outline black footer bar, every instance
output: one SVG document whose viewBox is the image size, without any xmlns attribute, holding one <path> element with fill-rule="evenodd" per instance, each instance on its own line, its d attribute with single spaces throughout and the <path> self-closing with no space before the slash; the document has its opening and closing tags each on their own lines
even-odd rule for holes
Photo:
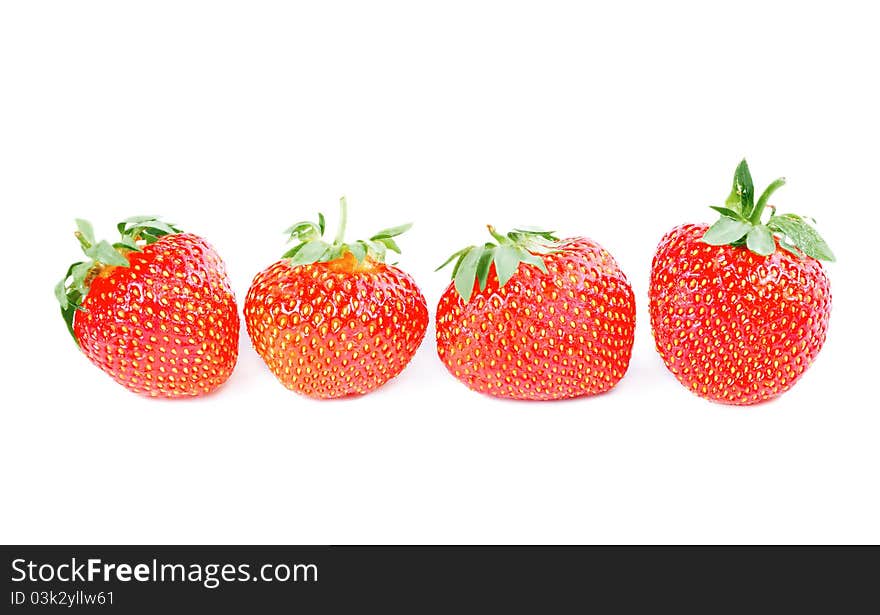
<svg viewBox="0 0 880 615">
<path fill-rule="evenodd" d="M 800 604 L 827 612 L 850 612 L 850 608 L 879 613 L 880 602 L 874 589 L 878 576 L 878 548 L 795 547 L 357 547 L 335 546 L 4 546 L 2 613 L 75 610 L 96 612 L 147 613 L 218 609 L 222 612 L 335 612 L 364 609 L 414 613 L 439 609 L 494 612 L 507 607 L 543 613 L 587 609 L 622 612 L 675 608 L 705 612 L 734 608 L 790 610 Z"/>
</svg>

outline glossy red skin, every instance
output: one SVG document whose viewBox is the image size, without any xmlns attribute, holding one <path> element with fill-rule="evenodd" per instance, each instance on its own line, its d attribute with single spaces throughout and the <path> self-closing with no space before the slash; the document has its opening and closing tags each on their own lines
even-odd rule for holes
<svg viewBox="0 0 880 615">
<path fill-rule="evenodd" d="M 442 296 L 437 309 L 437 349 L 440 358 L 452 374 L 471 389 L 497 397 L 524 400 L 556 400 L 598 394 L 610 390 L 626 373 L 632 352 L 635 324 L 635 301 L 630 285 L 613 257 L 598 244 L 587 238 L 575 238 L 562 241 L 557 251 L 543 257 L 549 273 L 545 274 L 535 267 L 522 264 L 507 284 L 500 290 L 493 264 L 485 290 L 480 291 L 476 283 L 472 298 L 466 304 L 451 284 Z"/>
<path fill-rule="evenodd" d="M 107 267 L 92 281 L 82 305 L 85 310 L 75 313 L 74 334 L 86 356 L 119 383 L 136 393 L 152 397 L 173 398 L 200 396 L 211 392 L 229 379 L 236 363 L 238 351 L 239 317 L 223 261 L 211 245 L 198 236 L 184 233 L 166 236 L 136 252 L 127 253 L 130 267 Z"/>
<path fill-rule="evenodd" d="M 369 393 L 399 374 L 411 360 L 423 340 L 427 328 L 428 313 L 424 296 L 412 278 L 396 267 L 368 259 L 359 267 L 351 253 L 346 253 L 340 260 L 294 267 L 284 260 L 274 263 L 255 277 L 246 297 L 244 312 L 247 329 L 255 349 L 282 384 L 295 392 L 317 399 L 332 399 Z"/>
<path fill-rule="evenodd" d="M 820 262 L 809 257 L 800 259 L 781 249 L 766 257 L 755 254 L 744 247 L 712 246 L 700 241 L 708 226 L 703 224 L 687 224 L 673 229 L 661 241 L 653 260 L 649 294 L 651 323 L 657 349 L 669 369 L 683 385 L 697 395 L 716 402 L 739 405 L 751 405 L 771 399 L 790 389 L 815 359 L 825 341 L 831 308 L 830 283 Z"/>
</svg>

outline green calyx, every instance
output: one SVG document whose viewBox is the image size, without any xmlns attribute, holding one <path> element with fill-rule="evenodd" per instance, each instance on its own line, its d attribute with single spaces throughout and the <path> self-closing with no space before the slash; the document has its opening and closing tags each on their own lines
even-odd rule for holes
<svg viewBox="0 0 880 615">
<path fill-rule="evenodd" d="M 455 289 L 465 302 L 470 301 L 476 281 L 481 291 L 486 288 L 491 265 L 495 265 L 499 288 L 505 286 L 515 273 L 521 263 L 535 267 L 547 274 L 547 268 L 541 255 L 555 251 L 559 240 L 552 232 L 531 228 L 518 228 L 504 235 L 497 232 L 493 226 L 489 225 L 488 230 L 497 243 L 488 242 L 480 246 L 469 246 L 455 253 L 446 260 L 436 271 L 455 261 L 452 273 Z"/>
<path fill-rule="evenodd" d="M 87 294 L 91 281 L 104 267 L 115 266 L 129 267 L 129 261 L 125 254 L 134 251 L 140 251 L 144 245 L 153 243 L 163 236 L 183 232 L 173 225 L 162 221 L 156 216 L 134 216 L 116 224 L 120 236 L 119 240 L 112 244 L 106 240 L 96 241 L 91 223 L 82 219 L 75 219 L 77 229 L 74 233 L 87 259 L 71 264 L 63 278 L 55 285 L 54 294 L 61 307 L 61 312 L 69 331 L 76 341 L 73 329 L 73 321 L 76 310 L 82 310 L 82 302 Z"/>
<path fill-rule="evenodd" d="M 360 264 L 369 256 L 373 261 L 384 262 L 388 250 L 400 254 L 401 250 L 394 239 L 411 228 L 412 224 L 406 224 L 381 230 L 368 239 L 346 243 L 344 238 L 347 221 L 347 203 L 344 196 L 340 200 L 340 224 L 333 242 L 329 243 L 323 239 L 326 227 L 324 214 L 318 213 L 318 222 L 305 221 L 297 223 L 285 230 L 285 234 L 289 235 L 289 241 L 299 242 L 281 257 L 289 260 L 291 265 L 298 266 L 321 262 L 329 262 L 341 258 L 346 253 L 351 253 Z"/>
<path fill-rule="evenodd" d="M 771 214 L 767 221 L 763 220 L 769 199 L 778 188 L 785 184 L 785 178 L 778 178 L 768 186 L 755 203 L 753 181 L 745 158 L 738 166 L 735 172 L 732 190 L 723 207 L 711 207 L 722 216 L 707 230 L 702 239 L 705 243 L 718 246 L 723 245 L 744 246 L 758 255 L 767 256 L 776 252 L 778 238 L 779 246 L 800 258 L 807 256 L 820 260 L 834 261 L 835 257 L 828 245 L 804 217 L 793 214 L 776 214 L 774 206 L 769 206 Z"/>
</svg>

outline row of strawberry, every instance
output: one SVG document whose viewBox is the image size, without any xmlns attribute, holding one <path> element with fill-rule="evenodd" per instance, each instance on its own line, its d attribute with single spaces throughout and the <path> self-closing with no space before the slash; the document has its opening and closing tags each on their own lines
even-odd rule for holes
<svg viewBox="0 0 880 615">
<path fill-rule="evenodd" d="M 774 181 L 757 200 L 746 161 L 735 172 L 732 190 L 714 225 L 686 224 L 673 229 L 662 239 L 653 260 L 649 295 L 651 324 L 657 350 L 676 379 L 695 394 L 720 403 L 747 405 L 769 400 L 790 389 L 816 357 L 825 340 L 831 305 L 830 285 L 820 261 L 835 259 L 827 245 L 803 217 L 777 213 L 767 200 L 785 180 Z M 614 387 L 627 371 L 633 348 L 636 309 L 632 288 L 614 258 L 596 242 L 583 237 L 561 239 L 543 229 L 519 228 L 503 235 L 490 226 L 491 242 L 457 251 L 443 266 L 454 263 L 451 282 L 435 311 L 437 352 L 450 373 L 473 390 L 498 397 L 527 400 L 556 400 L 602 393 Z M 138 216 L 120 222 L 118 242 L 96 241 L 91 224 L 78 219 L 76 235 L 87 258 L 72 265 L 54 290 L 71 333 L 85 356 L 122 385 L 139 394 L 169 398 L 206 395 L 229 379 L 238 357 L 239 314 L 222 259 L 206 241 L 152 216 Z M 287 229 L 294 246 L 253 280 L 244 303 L 244 321 L 253 346 L 277 378 L 289 389 L 314 398 L 325 399 L 367 394 L 399 374 L 407 365 L 424 339 L 429 317 L 425 298 L 411 276 L 385 261 L 387 251 L 400 252 L 396 240 L 410 225 L 387 228 L 364 240 L 345 241 L 346 203 L 342 198 L 340 227 L 332 241 L 325 239 L 325 220 L 300 222 Z"/>
</svg>

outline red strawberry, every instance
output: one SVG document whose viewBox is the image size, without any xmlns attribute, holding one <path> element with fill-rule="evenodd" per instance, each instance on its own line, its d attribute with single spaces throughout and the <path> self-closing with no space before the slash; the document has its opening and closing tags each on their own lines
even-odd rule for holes
<svg viewBox="0 0 880 615">
<path fill-rule="evenodd" d="M 817 232 L 801 216 L 773 214 L 763 222 L 767 200 L 785 180 L 775 180 L 755 204 L 752 180 L 745 159 L 736 170 L 733 189 L 725 207 L 714 207 L 722 216 L 713 226 L 689 224 L 672 229 L 661 241 L 653 260 L 649 295 L 651 323 L 657 349 L 669 369 L 685 387 L 698 395 L 720 403 L 747 405 L 766 401 L 790 389 L 815 359 L 825 340 L 831 308 L 830 283 L 819 260 L 834 260 L 833 254 Z"/>
<path fill-rule="evenodd" d="M 246 297 L 244 311 L 247 329 L 255 349 L 278 379 L 289 389 L 313 398 L 328 399 L 368 393 L 399 374 L 410 361 L 423 340 L 427 326 L 428 314 L 424 297 L 412 278 L 400 269 L 384 263 L 386 250 L 401 253 L 393 238 L 411 228 L 409 224 L 380 231 L 368 240 L 344 243 L 347 207 L 344 197 L 341 203 L 341 224 L 334 242 L 330 244 L 322 240 L 325 228 L 324 216 L 319 214 L 319 223 L 301 222 L 288 229 L 292 239 L 300 242 L 279 260 L 256 276 Z"/>
<path fill-rule="evenodd" d="M 596 242 L 585 238 L 558 240 L 551 232 L 519 229 L 504 235 L 488 229 L 497 242 L 458 251 L 443 266 L 457 258 L 452 283 L 441 297 L 436 316 L 438 354 L 450 372 L 471 389 L 498 397 L 526 400 L 555 400 L 602 393 L 612 388 L 625 374 L 631 356 L 635 324 L 635 304 L 632 289 L 613 257 Z"/>
<path fill-rule="evenodd" d="M 88 259 L 71 266 L 54 290 L 70 332 L 87 357 L 116 381 L 134 392 L 153 397 L 175 398 L 204 395 L 217 388 L 229 378 L 237 359 L 239 323 L 235 300 L 221 258 L 207 242 L 198 236 L 186 233 L 151 216 L 137 216 L 119 223 L 120 241 L 112 245 L 106 241 L 96 242 L 91 225 L 83 220 L 77 220 L 77 236 Z"/>
</svg>

